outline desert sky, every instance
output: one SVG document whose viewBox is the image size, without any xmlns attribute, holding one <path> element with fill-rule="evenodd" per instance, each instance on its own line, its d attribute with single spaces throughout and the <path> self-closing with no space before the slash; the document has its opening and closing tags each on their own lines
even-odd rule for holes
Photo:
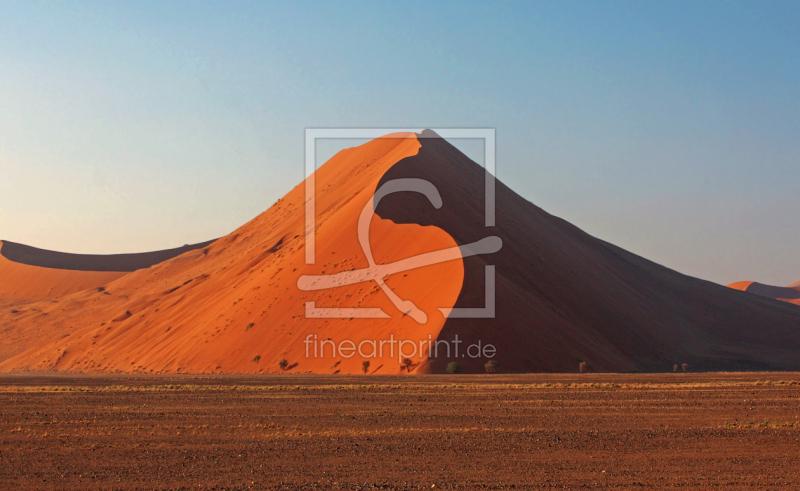
<svg viewBox="0 0 800 491">
<path fill-rule="evenodd" d="M 12 2 L 0 6 L 0 239 L 52 250 L 90 254 L 129 253 L 166 249 L 224 236 L 269 207 L 303 179 L 303 129 L 310 127 L 497 128 L 497 176 L 528 200 L 592 234 L 683 273 L 724 284 L 745 280 L 784 286 L 798 281 L 796 245 L 800 239 L 794 211 L 800 206 L 800 63 L 800 6 L 795 2 L 675 2 L 463 3 L 443 2 L 305 4 L 245 2 L 168 3 L 144 1 L 124 3 L 73 2 L 56 4 Z"/>
</svg>

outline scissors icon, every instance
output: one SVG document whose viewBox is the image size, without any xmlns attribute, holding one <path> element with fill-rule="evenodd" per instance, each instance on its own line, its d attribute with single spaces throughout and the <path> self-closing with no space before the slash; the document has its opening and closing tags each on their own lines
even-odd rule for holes
<svg viewBox="0 0 800 491">
<path fill-rule="evenodd" d="M 367 268 L 328 275 L 301 275 L 297 282 L 298 288 L 305 291 L 321 290 L 371 281 L 375 281 L 397 309 L 421 324 L 427 323 L 427 315 L 410 300 L 401 299 L 383 280 L 388 276 L 397 273 L 467 257 L 498 252 L 502 247 L 502 239 L 497 236 L 489 236 L 472 243 L 422 254 L 387 264 L 376 264 L 372 252 L 369 240 L 369 231 L 371 220 L 382 198 L 390 194 L 405 191 L 422 193 L 436 209 L 442 208 L 442 199 L 436 187 L 426 180 L 414 178 L 404 178 L 389 181 L 381 186 L 363 208 L 358 221 L 358 240 L 369 264 Z"/>
</svg>

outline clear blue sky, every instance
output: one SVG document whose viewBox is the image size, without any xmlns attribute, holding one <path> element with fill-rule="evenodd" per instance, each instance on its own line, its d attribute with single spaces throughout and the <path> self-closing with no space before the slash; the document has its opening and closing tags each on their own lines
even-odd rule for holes
<svg viewBox="0 0 800 491">
<path fill-rule="evenodd" d="M 683 2 L 671 1 L 492 3 L 399 2 L 321 3 L 289 2 L 0 2 L 0 238 L 46 248 L 87 253 L 131 252 L 172 247 L 226 234 L 261 212 L 303 179 L 303 131 L 305 127 L 496 127 L 498 177 L 524 197 L 592 234 L 684 273 L 723 283 L 747 279 L 783 285 L 800 280 L 800 2 Z"/>
</svg>

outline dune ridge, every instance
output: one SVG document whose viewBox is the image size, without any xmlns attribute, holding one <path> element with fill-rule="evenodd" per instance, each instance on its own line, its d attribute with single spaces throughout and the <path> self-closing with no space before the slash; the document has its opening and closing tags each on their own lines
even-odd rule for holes
<svg viewBox="0 0 800 491">
<path fill-rule="evenodd" d="M 216 239 L 200 243 L 171 249 L 141 253 L 94 255 L 66 253 L 41 249 L 4 240 L 0 254 L 8 260 L 16 263 L 39 267 L 75 271 L 112 272 L 130 272 L 149 267 L 167 260 L 189 251 L 207 246 Z"/>
</svg>

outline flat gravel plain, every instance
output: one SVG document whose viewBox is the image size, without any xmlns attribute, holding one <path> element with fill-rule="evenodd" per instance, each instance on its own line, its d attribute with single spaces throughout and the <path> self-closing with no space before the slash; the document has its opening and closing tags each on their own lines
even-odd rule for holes
<svg viewBox="0 0 800 491">
<path fill-rule="evenodd" d="M 115 376 L 7 375 L 0 377 L 0 490 L 297 489 L 635 489 L 800 489 L 800 373 L 679 374 L 485 375 L 378 377 L 362 376 Z"/>
</svg>

